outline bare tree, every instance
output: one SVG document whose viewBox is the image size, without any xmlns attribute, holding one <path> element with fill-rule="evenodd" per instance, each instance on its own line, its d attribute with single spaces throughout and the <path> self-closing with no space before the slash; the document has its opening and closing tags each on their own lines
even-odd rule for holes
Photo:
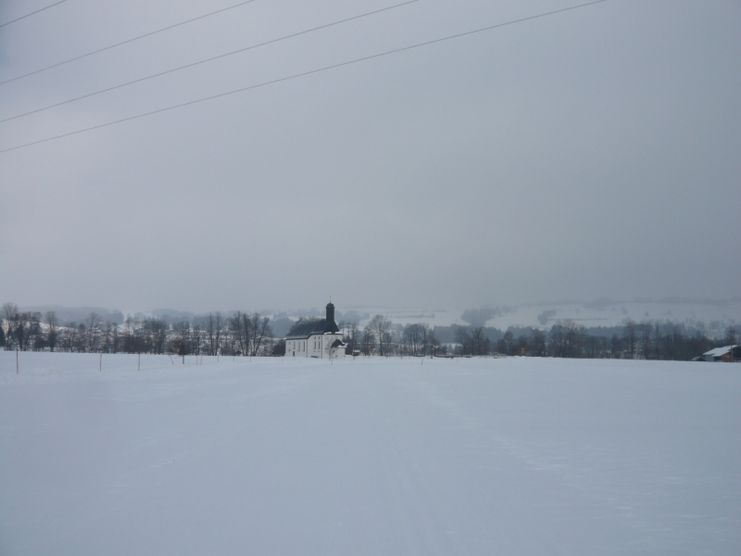
<svg viewBox="0 0 741 556">
<path fill-rule="evenodd" d="M 516 344 L 514 334 L 511 329 L 507 329 L 503 336 L 496 342 L 496 352 L 503 353 L 509 355 L 515 355 L 516 351 Z M 561 343 L 561 337 L 557 334 L 555 336 L 555 342 Z M 560 329 L 555 330 L 558 332 Z"/>
<path fill-rule="evenodd" d="M 389 332 L 391 328 L 391 322 L 380 314 L 373 317 L 365 328 L 370 330 L 378 343 L 379 355 L 385 355 L 387 350 L 387 345 L 390 340 Z"/>
<path fill-rule="evenodd" d="M 207 327 L 206 331 L 208 344 L 208 355 L 217 355 L 221 344 L 222 322 L 222 315 L 217 311 L 216 313 L 209 313 L 207 321 Z"/>
<path fill-rule="evenodd" d="M 119 335 L 119 329 L 118 325 L 114 324 L 112 330 L 111 345 L 111 349 L 113 353 L 117 353 L 120 351 L 121 343 L 121 339 Z"/>
<path fill-rule="evenodd" d="M 201 327 L 197 322 L 194 322 L 192 326 L 191 337 L 191 350 L 194 355 L 200 355 L 201 353 L 203 339 L 203 335 Z"/>
<path fill-rule="evenodd" d="M 13 339 L 17 348 L 22 351 L 27 351 L 33 337 L 34 327 L 34 316 L 30 313 L 24 313 L 16 312 L 13 316 L 9 329 L 12 334 Z"/>
<path fill-rule="evenodd" d="M 475 355 L 487 355 L 490 350 L 490 342 L 486 335 L 483 327 L 475 327 L 471 332 L 472 354 Z"/>
<path fill-rule="evenodd" d="M 187 321 L 183 321 L 172 324 L 172 328 L 173 336 L 170 345 L 170 350 L 182 357 L 184 363 L 184 357 L 193 352 L 192 341 L 190 323 Z"/>
<path fill-rule="evenodd" d="M 374 335 L 373 331 L 366 327 L 363 333 L 362 340 L 362 353 L 365 355 L 370 355 L 374 352 L 376 345 L 376 339 Z"/>
<path fill-rule="evenodd" d="M 432 357 L 439 348 L 440 344 L 439 340 L 435 335 L 434 330 L 429 328 L 425 327 L 425 333 L 424 348 L 426 353 Z"/>
<path fill-rule="evenodd" d="M 343 322 L 339 324 L 339 328 L 344 331 L 344 339 L 351 354 L 355 355 L 360 346 L 360 337 L 357 322 L 352 321 L 350 322 Z"/>
<path fill-rule="evenodd" d="M 572 321 L 568 320 L 553 325 L 549 334 L 548 351 L 549 355 L 557 357 L 582 357 L 585 351 L 586 335 L 584 327 Z"/>
<path fill-rule="evenodd" d="M 47 327 L 47 343 L 51 352 L 54 352 L 57 344 L 58 334 L 57 330 L 58 324 L 57 314 L 53 311 L 49 311 L 45 313 L 45 319 Z"/>
<path fill-rule="evenodd" d="M 250 343 L 251 347 L 250 354 L 255 357 L 259 352 L 261 346 L 265 336 L 270 334 L 269 317 L 263 317 L 258 313 L 254 313 L 251 320 L 251 324 L 250 328 L 251 332 L 251 339 Z"/>
<path fill-rule="evenodd" d="M 108 353 L 112 353 L 114 351 L 113 346 L 113 340 L 115 325 L 108 321 L 103 324 L 101 331 L 101 341 L 99 345 L 100 349 L 104 352 Z"/>
<path fill-rule="evenodd" d="M 456 331 L 456 339 L 461 345 L 463 355 L 485 355 L 489 353 L 491 348 L 490 342 L 483 327 L 459 327 Z"/>
<path fill-rule="evenodd" d="M 165 346 L 169 327 L 167 323 L 160 319 L 148 319 L 143 322 L 143 331 L 148 341 L 151 350 L 157 354 L 165 353 Z"/>
<path fill-rule="evenodd" d="M 18 306 L 12 303 L 5 303 L 3 306 L 3 311 L 5 320 L 9 322 L 13 320 L 15 316 L 18 312 Z"/>
<path fill-rule="evenodd" d="M 725 331 L 724 342 L 727 345 L 735 345 L 737 342 L 736 330 L 734 326 L 728 326 Z"/>
<path fill-rule="evenodd" d="M 236 345 L 236 350 L 241 355 L 247 355 L 248 345 L 248 337 L 244 330 L 243 314 L 238 310 L 228 321 L 228 328 L 233 341 Z"/>
<path fill-rule="evenodd" d="M 635 322 L 631 319 L 627 319 L 624 323 L 624 337 L 626 341 L 628 350 L 629 356 L 632 360 L 635 356 L 636 349 L 637 331 L 637 327 Z"/>
<path fill-rule="evenodd" d="M 27 341 L 26 349 L 31 348 L 35 350 L 43 349 L 45 346 L 45 340 L 42 329 L 41 322 L 41 313 L 37 312 L 33 312 L 31 313 L 27 313 L 26 321 L 28 326 Z"/>
<path fill-rule="evenodd" d="M 10 350 L 17 346 L 17 341 L 15 328 L 18 322 L 18 306 L 12 303 L 5 303 L 3 306 L 3 312 L 5 320 L 7 324 L 7 330 L 5 342 L 7 350 Z"/>
<path fill-rule="evenodd" d="M 404 349 L 410 355 L 415 356 L 423 354 L 424 347 L 427 334 L 427 327 L 423 324 L 416 323 L 418 324 L 409 324 L 404 327 L 402 334 L 402 341 Z"/>
<path fill-rule="evenodd" d="M 652 340 L 651 334 L 652 332 L 652 326 L 648 323 L 637 324 L 637 329 L 640 334 L 640 339 L 638 348 L 641 356 L 645 359 L 649 358 L 650 356 Z"/>
<path fill-rule="evenodd" d="M 544 332 L 539 329 L 535 329 L 532 335 L 530 344 L 530 355 L 538 357 L 542 357 L 546 355 L 546 337 Z"/>
<path fill-rule="evenodd" d="M 95 312 L 91 312 L 88 318 L 86 331 L 87 337 L 87 351 L 92 352 L 96 351 L 98 347 L 100 335 L 101 317 Z"/>
</svg>

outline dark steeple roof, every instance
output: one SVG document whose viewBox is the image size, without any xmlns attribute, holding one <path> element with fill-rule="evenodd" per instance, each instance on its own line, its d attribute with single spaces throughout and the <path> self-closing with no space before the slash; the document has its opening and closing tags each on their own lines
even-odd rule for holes
<svg viewBox="0 0 741 556">
<path fill-rule="evenodd" d="M 336 332 L 339 330 L 334 321 L 329 322 L 325 319 L 301 319 L 293 325 L 288 334 L 288 338 L 300 337 L 298 338 L 303 338 L 313 334 L 321 334 L 329 332 Z"/>
<path fill-rule="evenodd" d="M 313 334 L 336 333 L 339 329 L 334 319 L 334 305 L 329 303 L 326 308 L 326 319 L 301 319 L 293 325 L 288 334 L 287 338 L 305 338 Z"/>
</svg>

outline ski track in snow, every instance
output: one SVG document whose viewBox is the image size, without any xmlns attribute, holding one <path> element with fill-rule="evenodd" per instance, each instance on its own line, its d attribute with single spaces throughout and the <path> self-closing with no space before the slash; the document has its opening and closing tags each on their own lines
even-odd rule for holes
<svg viewBox="0 0 741 556">
<path fill-rule="evenodd" d="M 97 372 L 97 356 L 25 353 L 21 375 L 15 375 L 15 354 L 0 351 L 0 555 L 35 554 L 397 554 L 401 555 L 552 554 L 689 554 L 737 555 L 741 550 L 741 366 L 694 363 L 529 359 L 525 358 L 452 360 L 364 359 L 333 362 L 277 359 L 206 359 L 201 366 L 174 366 L 169 358 L 148 358 L 146 370 L 137 372 L 134 357 L 111 357 L 104 373 Z"/>
</svg>

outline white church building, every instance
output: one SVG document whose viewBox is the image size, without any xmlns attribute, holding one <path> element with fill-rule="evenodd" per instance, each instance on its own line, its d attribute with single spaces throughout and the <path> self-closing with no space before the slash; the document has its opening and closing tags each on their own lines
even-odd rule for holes
<svg viewBox="0 0 741 556">
<path fill-rule="evenodd" d="M 326 319 L 302 319 L 294 324 L 285 340 L 286 347 L 285 352 L 285 357 L 298 357 L 329 358 L 344 357 L 346 345 L 343 341 L 342 336 L 335 321 L 335 306 L 331 302 L 326 305 Z"/>
</svg>

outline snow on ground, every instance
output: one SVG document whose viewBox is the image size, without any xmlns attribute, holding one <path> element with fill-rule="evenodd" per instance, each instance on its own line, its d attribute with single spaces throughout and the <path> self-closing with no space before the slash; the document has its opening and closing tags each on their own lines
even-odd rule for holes
<svg viewBox="0 0 741 556">
<path fill-rule="evenodd" d="M 340 360 L 231 359 L 174 362 L 168 357 L 142 357 L 142 371 L 136 371 L 136 356 L 104 356 L 102 373 L 97 355 L 21 354 L 21 373 L 15 375 L 15 353 L 1 352 L 0 357 L 0 553 L 4 555 L 187 555 L 191 554 L 370 555 L 612 555 L 637 554 L 738 555 L 741 548 L 741 365 L 727 364 L 509 358 L 436 360 L 394 359 Z"/>
</svg>

